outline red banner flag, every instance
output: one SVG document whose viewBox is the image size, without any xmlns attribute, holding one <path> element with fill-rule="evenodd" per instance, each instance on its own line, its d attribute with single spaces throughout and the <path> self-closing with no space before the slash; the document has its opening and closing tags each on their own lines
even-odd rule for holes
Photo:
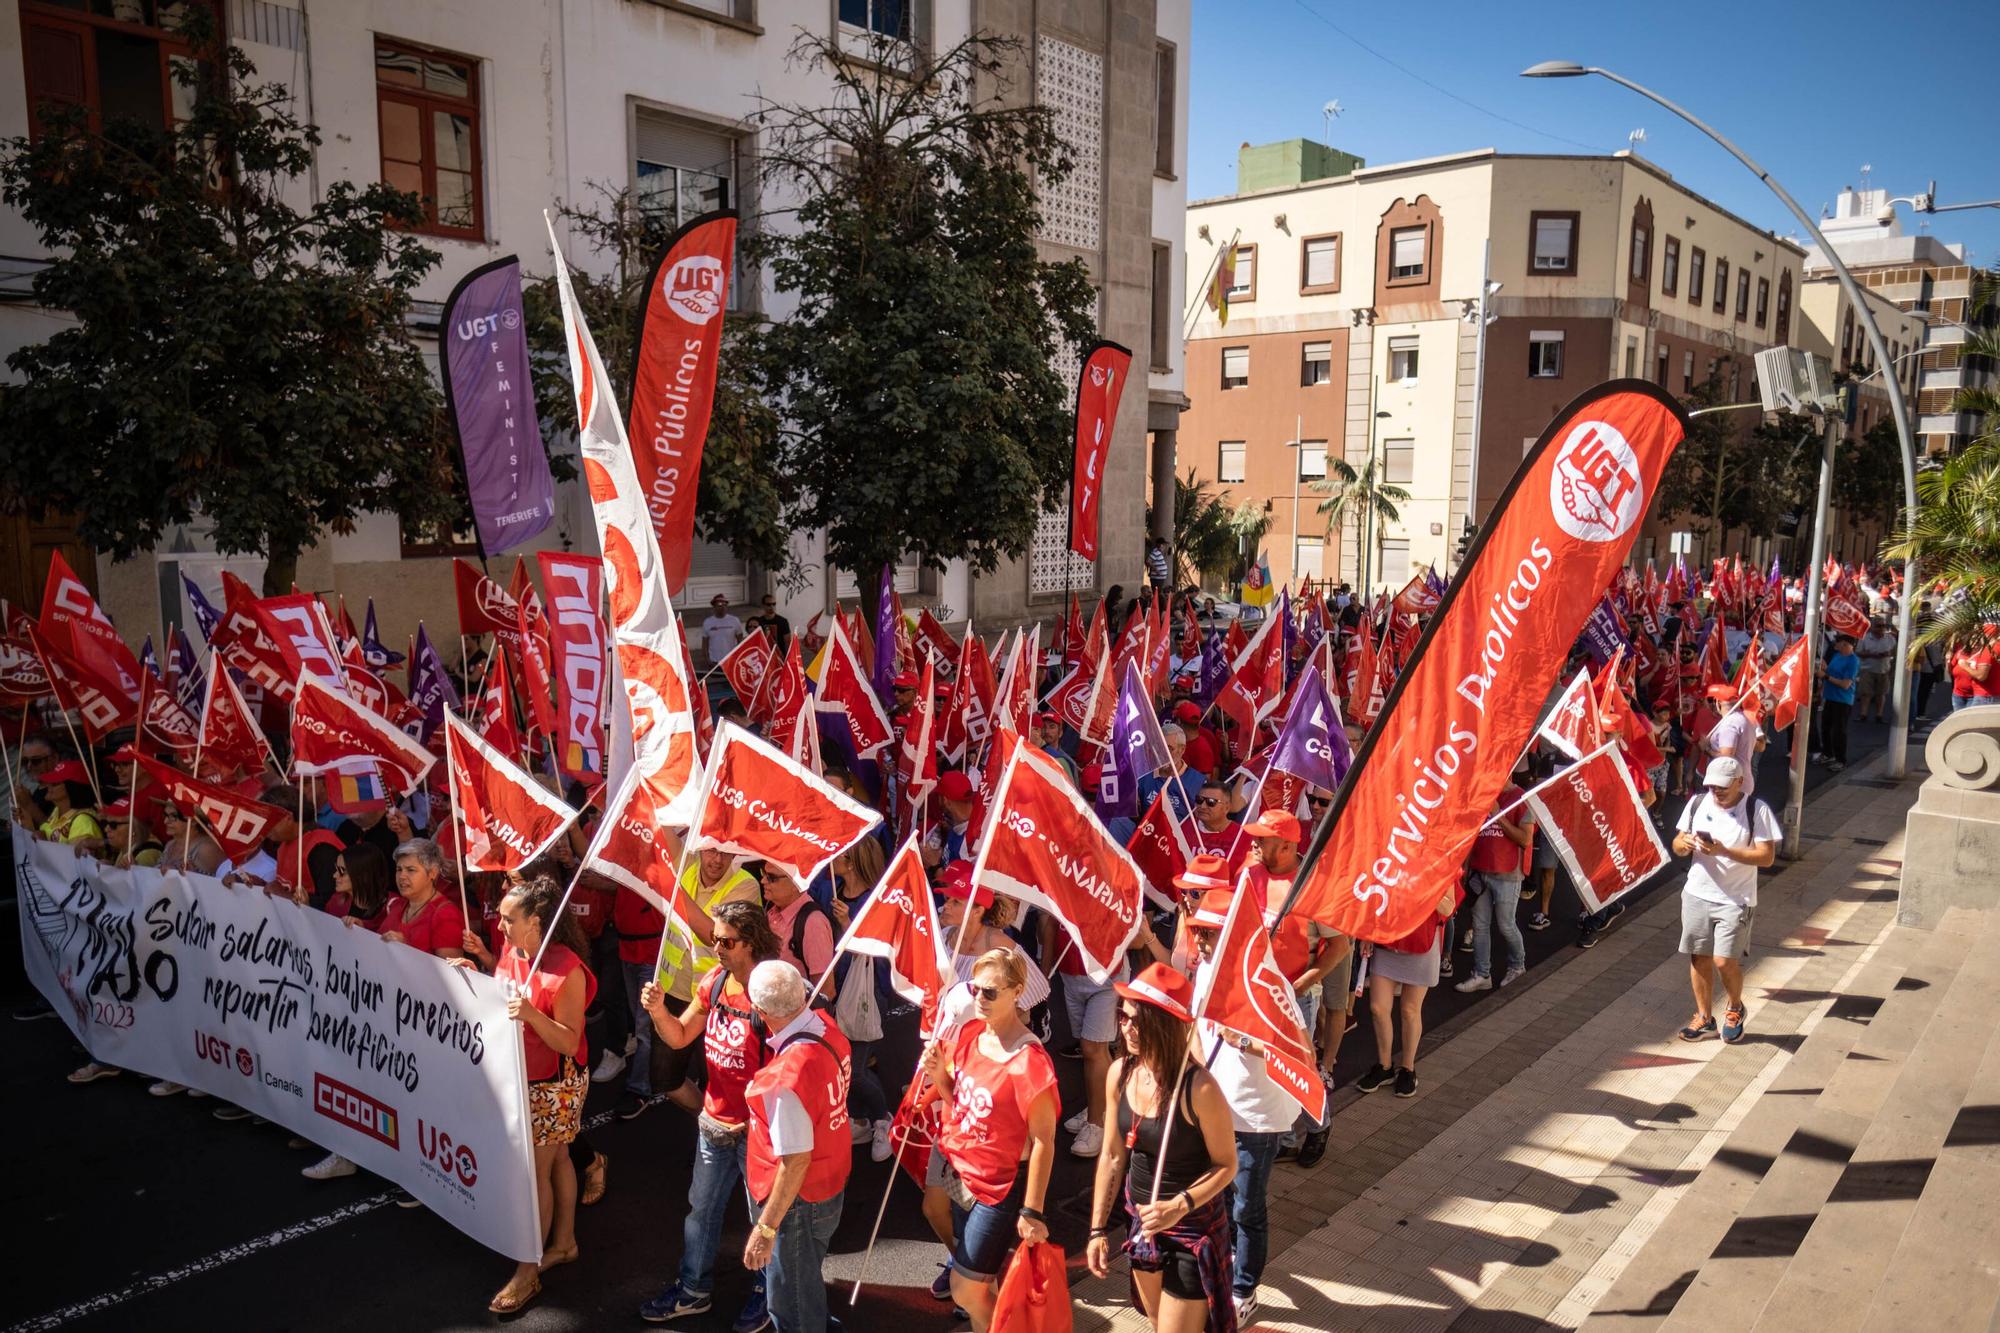
<svg viewBox="0 0 2000 1333">
<path fill-rule="evenodd" d="M 76 712 L 88 738 L 95 743 L 110 732 L 132 724 L 136 713 L 136 700 L 126 697 L 114 682 L 101 678 L 83 664 L 70 657 L 36 630 L 29 631 L 29 641 L 34 648 L 59 707 L 65 712 Z"/>
<path fill-rule="evenodd" d="M 459 630 L 462 635 L 475 636 L 487 633 L 513 634 L 518 632 L 519 606 L 505 589 L 478 567 L 461 558 L 454 558 L 453 568 Z"/>
<path fill-rule="evenodd" d="M 681 840 L 666 821 L 664 808 L 657 794 L 637 771 L 631 771 L 611 801 L 582 860 L 582 869 L 595 872 L 643 897 L 656 911 L 676 917 L 691 934 L 690 902 L 678 883 L 676 863 L 681 851 Z"/>
<path fill-rule="evenodd" d="M 959 661 L 960 649 L 958 644 L 933 614 L 929 607 L 920 607 L 915 630 L 915 642 L 920 655 L 935 664 L 941 674 L 948 675 L 955 671 Z"/>
<path fill-rule="evenodd" d="M 1774 701 L 1773 728 L 1781 732 L 1791 726 L 1800 710 L 1808 706 L 1811 694 L 1811 683 L 1807 660 L 1807 640 L 1803 637 L 1787 648 L 1755 683 L 1758 691 Z"/>
<path fill-rule="evenodd" d="M 159 745 L 180 753 L 190 753 L 196 749 L 200 736 L 200 723 L 182 704 L 151 669 L 142 666 L 140 698 L 137 714 L 143 734 Z"/>
<path fill-rule="evenodd" d="M 525 747 L 513 698 L 512 678 L 507 651 L 504 645 L 496 645 L 495 658 L 478 702 L 481 735 L 492 748 L 502 754 L 517 758 Z"/>
<path fill-rule="evenodd" d="M 836 789 L 780 751 L 731 723 L 719 731 L 703 783 L 703 795 L 686 843 L 690 851 L 713 847 L 776 864 L 790 871 L 801 886 L 809 884 L 832 859 L 868 833 L 882 816 Z"/>
<path fill-rule="evenodd" d="M 934 1028 L 938 1005 L 955 975 L 936 913 L 935 904 L 913 833 L 894 855 L 875 890 L 869 894 L 836 945 L 836 953 L 848 952 L 879 958 L 887 962 L 891 987 L 921 1010 L 920 1035 L 927 1040 Z"/>
<path fill-rule="evenodd" d="M 0 637 L 0 699 L 23 703 L 49 697 L 53 692 L 48 675 L 31 643 L 24 638 Z M 31 621 L 27 628 L 32 632 L 33 626 Z"/>
<path fill-rule="evenodd" d="M 1018 634 L 1002 678 L 995 704 L 995 724 L 1009 728 L 1023 735 L 1032 734 L 1036 699 L 1036 682 L 1040 672 L 1039 651 L 1039 623 L 1028 627 Z"/>
<path fill-rule="evenodd" d="M 1276 630 L 1277 616 L 1267 616 L 1241 653 L 1232 663 L 1230 677 L 1217 698 L 1216 707 L 1236 722 L 1239 729 L 1236 739 L 1241 754 L 1255 748 L 1257 725 L 1275 712 L 1285 692 L 1282 634 Z"/>
<path fill-rule="evenodd" d="M 137 699 L 139 688 L 139 663 L 105 612 L 59 552 L 52 552 L 37 626 L 44 639 L 129 703 Z"/>
<path fill-rule="evenodd" d="M 810 696 L 797 636 L 788 639 L 785 655 L 773 662 L 764 675 L 761 692 L 750 715 L 768 722 L 769 732 L 774 738 L 792 736 L 800 743 L 810 732 L 815 753 L 817 749 L 816 720 L 811 717 Z M 798 750 L 793 749 L 794 757 L 800 757 Z"/>
<path fill-rule="evenodd" d="M 960 665 L 939 726 L 939 742 L 947 763 L 961 765 L 976 757 L 991 731 L 993 706 L 999 689 L 985 646 L 968 622 L 959 657 Z"/>
<path fill-rule="evenodd" d="M 136 762 L 164 791 L 167 798 L 186 818 L 203 822 L 212 832 L 220 849 L 231 861 L 242 862 L 255 855 L 274 827 L 283 820 L 293 817 L 293 813 L 243 796 L 231 788 L 198 781 L 159 761 L 140 755 Z"/>
<path fill-rule="evenodd" d="M 1143 874 L 1148 895 L 1161 908 L 1170 910 L 1178 899 L 1172 881 L 1184 872 L 1193 855 L 1183 826 L 1167 797 L 1168 788 L 1162 788 L 1126 843 L 1126 849 Z"/>
<path fill-rule="evenodd" d="M 738 227 L 737 213 L 725 210 L 694 217 L 670 238 L 641 297 L 639 338 L 630 390 L 628 435 L 633 463 L 659 548 L 668 589 L 675 596 L 683 590 L 689 574 L 700 465 L 710 420 Z"/>
<path fill-rule="evenodd" d="M 559 770 L 588 786 L 603 782 L 603 717 L 606 673 L 605 634 L 599 610 L 602 594 L 602 562 L 594 556 L 545 551 L 536 553 L 550 612 L 557 707 L 557 727 L 554 737 Z"/>
<path fill-rule="evenodd" d="M 510 591 L 519 609 L 520 686 L 528 706 L 527 724 L 532 735 L 553 738 L 557 735 L 557 721 L 553 701 L 553 636 L 544 606 L 527 572 L 525 559 L 518 557 Z"/>
<path fill-rule="evenodd" d="M 578 814 L 452 714 L 446 714 L 446 745 L 451 797 L 462 856 L 469 871 L 501 872 L 514 870 L 539 858 L 568 828 Z"/>
<path fill-rule="evenodd" d="M 846 625 L 838 617 L 834 620 L 825 653 L 825 661 L 814 706 L 816 711 L 840 717 L 847 725 L 855 752 L 861 758 L 872 758 L 893 739 L 893 732 L 888 718 L 849 642 Z"/>
<path fill-rule="evenodd" d="M 897 774 L 899 831 L 907 836 L 922 831 L 924 805 L 939 776 L 935 735 L 935 668 L 928 658 L 923 665 L 918 696 L 911 716 L 906 719 L 897 755 Z"/>
<path fill-rule="evenodd" d="M 226 569 L 221 576 L 225 600 L 211 647 L 223 664 L 239 671 L 255 686 L 270 695 L 289 702 L 294 692 L 296 673 L 265 629 L 265 621 L 259 613 L 259 600 L 244 581 Z"/>
<path fill-rule="evenodd" d="M 1197 974 L 1195 1013 L 1205 1023 L 1252 1038 L 1262 1044 L 1264 1066 L 1274 1082 L 1317 1122 L 1325 1118 L 1325 1086 L 1319 1075 L 1318 1062 L 1290 981 L 1276 963 L 1266 920 L 1276 922 L 1264 899 L 1264 887 L 1245 873 L 1231 897 L 1229 910 L 1210 956 Z"/>
<path fill-rule="evenodd" d="M 1070 549 L 1088 561 L 1098 559 L 1099 514 L 1104 468 L 1114 431 L 1116 415 L 1132 359 L 1130 350 L 1114 342 L 1098 341 L 1086 355 L 1080 369 L 1076 398 L 1070 527 Z"/>
<path fill-rule="evenodd" d="M 1581 667 L 1539 730 L 1539 736 L 1574 761 L 1579 759 L 1602 744 L 1600 715 L 1589 672 Z"/>
<path fill-rule="evenodd" d="M 752 722 L 764 720 L 757 711 L 764 679 L 772 664 L 772 644 L 762 627 L 754 628 L 733 647 L 717 665 Z"/>
<path fill-rule="evenodd" d="M 1614 746 L 1604 746 L 1528 793 L 1528 803 L 1535 813 L 1538 828 L 1562 859 L 1589 912 L 1595 912 L 1632 889 L 1665 866 L 1669 858 L 1626 765 Z"/>
<path fill-rule="evenodd" d="M 338 686 L 346 685 L 345 671 L 324 606 L 317 598 L 301 592 L 255 601 L 254 613 L 265 640 L 275 648 L 289 680 L 304 671 Z"/>
<path fill-rule="evenodd" d="M 973 874 L 973 882 L 1050 912 L 1067 930 L 1085 970 L 1100 984 L 1108 980 L 1139 928 L 1145 880 L 1127 849 L 1111 839 L 1059 767 L 1031 745 L 1016 744 L 1000 776 Z"/>
<path fill-rule="evenodd" d="M 399 772 L 404 790 L 414 790 L 438 757 L 387 720 L 344 696 L 309 674 L 300 675 L 291 728 L 293 771 L 301 777 L 354 768 L 356 759 L 378 760 Z"/>
<path fill-rule="evenodd" d="M 1406 585 L 1394 596 L 1391 604 L 1395 612 L 1403 616 L 1420 617 L 1435 609 L 1439 605 L 1440 595 L 1423 574 L 1413 574 Z"/>
<path fill-rule="evenodd" d="M 275 768 L 276 762 L 267 740 L 227 670 L 219 669 L 208 672 L 202 713 L 199 746 L 203 770 L 224 778 L 236 772 L 260 773 L 268 760 Z"/>
<path fill-rule="evenodd" d="M 1436 909 L 1439 886 L 1452 880 L 1532 732 L 1556 674 L 1613 573 L 1623 564 L 1663 468 L 1685 433 L 1686 419 L 1673 399 L 1649 383 L 1620 380 L 1582 395 L 1544 430 L 1478 538 L 1323 821 L 1295 887 L 1293 909 L 1355 938 L 1387 943 L 1405 937 Z"/>
</svg>

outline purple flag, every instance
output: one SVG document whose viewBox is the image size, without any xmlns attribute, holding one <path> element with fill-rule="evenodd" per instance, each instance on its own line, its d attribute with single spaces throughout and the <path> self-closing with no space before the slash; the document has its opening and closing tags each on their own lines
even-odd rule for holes
<svg viewBox="0 0 2000 1333">
<path fill-rule="evenodd" d="M 460 707 L 460 701 L 442 660 L 429 639 L 421 620 L 415 642 L 410 698 L 423 714 L 419 739 L 427 742 L 438 727 L 443 726 L 447 709 L 456 713 Z"/>
<path fill-rule="evenodd" d="M 1297 777 L 1329 792 L 1337 790 L 1349 770 L 1351 759 L 1345 728 L 1329 695 L 1316 663 L 1308 662 L 1293 693 L 1291 703 L 1272 752 L 1270 767 Z"/>
<path fill-rule="evenodd" d="M 1169 762 L 1170 755 L 1145 684 L 1134 661 L 1127 659 L 1114 715 L 1112 736 L 1095 799 L 1099 818 L 1138 818 L 1137 797 L 1139 780 Z"/>
<path fill-rule="evenodd" d="M 1297 639 L 1297 629 L 1292 612 L 1292 605 L 1288 585 L 1280 592 L 1277 610 L 1280 620 L 1282 661 L 1285 681 L 1289 684 L 1297 675 L 1295 651 Z"/>
<path fill-rule="evenodd" d="M 1447 590 L 1447 582 L 1437 573 L 1434 562 L 1427 567 L 1425 578 L 1426 586 L 1437 596 L 1442 597 Z"/>
<path fill-rule="evenodd" d="M 149 632 L 144 638 L 139 655 L 139 663 L 145 669 L 159 675 L 159 663 L 151 634 Z"/>
<path fill-rule="evenodd" d="M 893 714 L 893 688 L 897 670 L 897 639 L 893 598 L 893 565 L 886 562 L 881 572 L 875 632 L 872 685 L 883 706 Z"/>
<path fill-rule="evenodd" d="M 367 603 L 362 641 L 362 650 L 365 662 L 371 668 L 379 669 L 399 664 L 404 660 L 404 655 L 390 650 L 380 642 L 375 610 L 371 596 Z"/>
<path fill-rule="evenodd" d="M 1227 683 L 1231 675 L 1229 662 L 1218 636 L 1210 634 L 1203 638 L 1200 672 L 1195 697 L 1205 708 L 1212 703 Z"/>
<path fill-rule="evenodd" d="M 181 576 L 186 595 L 196 618 L 199 630 L 203 635 L 205 643 L 212 643 L 213 635 L 220 619 L 219 612 L 207 599 L 197 584 L 186 573 Z"/>
<path fill-rule="evenodd" d="M 1624 628 L 1624 621 L 1607 598 L 1603 598 L 1593 610 L 1582 631 L 1580 636 L 1595 669 L 1600 669 L 1621 649 L 1630 647 Z"/>
<path fill-rule="evenodd" d="M 554 520 L 554 483 L 542 445 L 530 377 L 519 260 L 508 256 L 476 268 L 458 283 L 445 304 L 440 329 L 440 362 L 448 410 L 461 445 L 469 495 L 483 553 L 490 556 L 526 543 L 547 529 Z"/>
<path fill-rule="evenodd" d="M 173 677 L 176 696 L 182 705 L 199 713 L 206 695 L 205 679 L 190 641 L 183 630 L 177 628 L 172 632 L 168 649 L 168 665 Z"/>
</svg>

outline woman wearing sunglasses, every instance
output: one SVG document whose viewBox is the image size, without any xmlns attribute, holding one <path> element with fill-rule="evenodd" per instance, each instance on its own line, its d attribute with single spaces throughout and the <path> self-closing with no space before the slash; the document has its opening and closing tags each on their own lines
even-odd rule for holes
<svg viewBox="0 0 2000 1333">
<path fill-rule="evenodd" d="M 977 1011 L 950 1040 L 930 1047 L 924 1065 L 928 1089 L 922 1100 L 943 1099 L 943 1131 L 939 1141 L 952 1224 L 951 1294 L 979 1333 L 988 1328 L 997 1298 L 997 1283 L 1017 1239 L 1031 1244 L 1048 1239 L 1042 1209 L 1052 1167 L 1059 1104 L 1054 1067 L 1049 1055 L 1024 1022 L 1019 1002 L 1028 974 L 1020 954 L 1005 948 L 986 952 L 975 962 L 971 982 Z"/>
<path fill-rule="evenodd" d="M 1130 1228 L 1124 1245 L 1140 1304 L 1157 1333 L 1235 1333 L 1238 1325 L 1232 1295 L 1232 1221 L 1226 1195 L 1238 1167 L 1232 1115 L 1215 1078 L 1190 1060 L 1193 986 L 1184 974 L 1155 962 L 1128 983 L 1117 983 L 1122 1054 L 1109 1071 L 1107 1095 L 1116 1112 L 1117 1133 L 1107 1136 L 1097 1167 L 1086 1261 L 1093 1276 L 1106 1276 L 1110 1261 L 1110 1222 L 1123 1171 L 1122 1203 Z"/>
</svg>

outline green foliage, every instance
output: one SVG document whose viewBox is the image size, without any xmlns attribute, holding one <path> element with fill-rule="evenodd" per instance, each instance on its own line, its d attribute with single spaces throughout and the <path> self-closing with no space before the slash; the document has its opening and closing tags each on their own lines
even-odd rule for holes
<svg viewBox="0 0 2000 1333">
<path fill-rule="evenodd" d="M 2000 439 L 1989 437 L 1977 441 L 1936 468 L 1917 474 L 1918 508 L 1909 530 L 1884 543 L 1885 558 L 1916 562 L 1926 585 L 1942 580 L 1945 594 L 1937 613 L 1923 624 L 1912 647 L 1932 642 L 1967 643 L 1986 638 L 1979 625 L 2000 615 Z"/>
<path fill-rule="evenodd" d="M 718 365 L 716 393 L 699 475 L 696 525 L 701 537 L 727 543 L 735 555 L 772 571 L 783 570 L 789 555 L 783 510 L 797 496 L 785 473 L 771 466 L 778 417 L 746 376 L 759 336 L 751 322 L 732 316 L 728 321 Z M 609 273 L 572 267 L 572 287 L 615 388 L 623 396 L 631 383 L 639 329 L 639 306 L 651 273 L 673 230 L 664 217 L 640 208 L 631 192 L 598 188 L 599 198 L 588 207 L 561 206 L 558 214 L 595 254 L 611 259 Z M 552 273 L 524 284 L 528 340 L 536 364 L 535 387 L 538 413 L 545 444 L 561 477 L 574 476 L 573 446 L 575 407 L 556 280 Z"/>
<path fill-rule="evenodd" d="M 1095 294 L 1081 261 L 1046 262 L 1037 254 L 1038 188 L 1060 183 L 1074 164 L 1045 107 L 1004 104 L 1010 66 L 1022 57 L 1018 44 L 978 34 L 948 49 L 908 79 L 890 69 L 906 49 L 882 49 L 874 62 L 843 58 L 830 39 L 806 34 L 794 45 L 793 62 L 825 72 L 836 88 L 829 106 L 766 104 L 759 113 L 768 194 L 799 202 L 784 227 L 764 226 L 745 242 L 748 255 L 767 269 L 789 315 L 766 328 L 756 348 L 757 377 L 784 414 L 770 466 L 798 483 L 786 506 L 786 527 L 826 530 L 830 563 L 860 574 L 866 597 L 874 595 L 871 573 L 907 550 L 935 568 L 959 558 L 986 572 L 1027 550 L 1041 512 L 1067 503 L 1074 390 L 1051 366 L 1062 343 L 1083 347 L 1094 337 Z"/>
<path fill-rule="evenodd" d="M 1832 497 L 1834 504 L 1858 520 L 1875 520 L 1886 528 L 1894 527 L 1904 499 L 1901 445 L 1894 421 L 1887 416 L 1864 435 L 1844 437 L 1837 446 Z"/>
<path fill-rule="evenodd" d="M 1185 477 L 1175 477 L 1174 537 L 1171 544 L 1179 567 L 1180 581 L 1201 584 L 1210 579 L 1230 583 L 1239 580 L 1248 565 L 1245 550 L 1253 550 L 1271 523 L 1261 504 L 1249 500 L 1233 510 L 1225 498 L 1211 495 L 1190 467 Z M 1154 515 L 1149 505 L 1146 525 L 1150 532 Z"/>
<path fill-rule="evenodd" d="M 1664 521 L 1683 514 L 1715 539 L 1738 527 L 1759 534 L 1770 533 L 1795 510 L 1810 509 L 1819 454 L 1817 427 L 1811 420 L 1781 413 L 1773 421 L 1753 420 L 1749 410 L 1693 416 L 1687 435 L 1664 469 L 1652 509 L 1655 517 Z M 1722 404 L 1724 396 L 1719 378 L 1712 377 L 1685 396 L 1684 405 L 1690 413 Z"/>
<path fill-rule="evenodd" d="M 1370 527 L 1366 539 L 1378 557 L 1382 523 L 1398 521 L 1400 517 L 1399 505 L 1410 500 L 1410 493 L 1402 487 L 1385 482 L 1386 457 L 1372 453 L 1359 470 L 1344 458 L 1332 457 L 1327 458 L 1328 476 L 1312 484 L 1312 490 L 1328 497 L 1317 505 L 1317 511 L 1334 525 L 1351 518 Z"/>
<path fill-rule="evenodd" d="M 0 506 L 12 512 L 74 511 L 87 542 L 122 559 L 158 543 L 169 526 L 206 519 L 219 551 L 267 555 L 266 591 L 287 588 L 299 553 L 327 529 L 344 533 L 367 511 L 398 510 L 419 524 L 449 523 L 464 507 L 439 395 L 405 323 L 414 289 L 439 258 L 403 229 L 422 218 L 417 199 L 380 185 L 336 181 L 310 209 L 294 208 L 319 133 L 290 114 L 294 95 L 280 84 L 251 86 L 252 64 L 215 32 L 203 6 L 189 6 L 183 33 L 202 61 L 173 71 L 195 93 L 192 117 L 167 132 L 115 119 L 94 133 L 80 111 L 46 113 L 42 137 L 0 145 L 0 200 L 20 211 L 55 258 L 33 280 L 37 301 L 74 319 L 7 360 L 20 381 L 0 391 L 0 435 L 15 445 L 0 451 Z"/>
</svg>

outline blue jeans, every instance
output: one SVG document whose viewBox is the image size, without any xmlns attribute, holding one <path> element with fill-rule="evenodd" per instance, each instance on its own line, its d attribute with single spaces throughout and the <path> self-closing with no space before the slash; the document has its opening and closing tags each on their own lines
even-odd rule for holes
<svg viewBox="0 0 2000 1333">
<path fill-rule="evenodd" d="M 698 1132 L 697 1150 L 689 1193 L 689 1212 L 683 1223 L 684 1245 L 678 1281 L 683 1293 L 708 1295 L 712 1290 L 714 1268 L 720 1244 L 723 1221 L 731 1196 L 744 1187 L 748 1136 L 740 1137 L 732 1147 L 718 1147 Z M 757 1288 L 761 1290 L 765 1283 L 765 1273 L 755 1274 Z"/>
<path fill-rule="evenodd" d="M 768 1304 L 779 1333 L 824 1333 L 828 1325 L 823 1263 L 841 1214 L 844 1191 L 816 1204 L 796 1199 L 782 1219 L 766 1271 Z"/>
<path fill-rule="evenodd" d="M 851 1064 L 852 1074 L 847 1107 L 851 1119 L 858 1121 L 887 1120 L 890 1114 L 883 1086 L 877 1073 L 868 1063 L 876 1043 L 871 1041 L 851 1041 Z"/>
<path fill-rule="evenodd" d="M 1490 977 L 1493 972 L 1491 958 L 1493 929 L 1497 920 L 1500 935 L 1506 943 L 1509 969 L 1525 967 L 1525 949 L 1516 916 L 1522 885 L 1522 877 L 1473 872 L 1473 877 L 1482 888 L 1475 896 L 1471 907 L 1474 941 L 1474 974 L 1480 977 Z"/>
<path fill-rule="evenodd" d="M 621 962 L 621 968 L 629 1011 L 633 1016 L 633 1029 L 637 1039 L 634 1052 L 629 1062 L 625 1089 L 642 1097 L 650 1097 L 652 1093 L 650 1078 L 653 1047 L 655 1035 L 651 1017 L 641 1007 L 639 998 L 643 986 L 654 978 L 654 967 L 645 963 Z"/>
<path fill-rule="evenodd" d="M 1283 1135 L 1277 1132 L 1249 1133 L 1236 1132 L 1237 1170 L 1233 1184 L 1234 1273 L 1232 1290 L 1240 1298 L 1256 1291 L 1268 1255 L 1268 1184 Z"/>
<path fill-rule="evenodd" d="M 2000 702 L 2000 698 L 1992 697 L 1960 695 L 1954 694 L 1952 698 L 1952 711 L 1956 712 L 1968 707 L 1993 705 Z"/>
</svg>

